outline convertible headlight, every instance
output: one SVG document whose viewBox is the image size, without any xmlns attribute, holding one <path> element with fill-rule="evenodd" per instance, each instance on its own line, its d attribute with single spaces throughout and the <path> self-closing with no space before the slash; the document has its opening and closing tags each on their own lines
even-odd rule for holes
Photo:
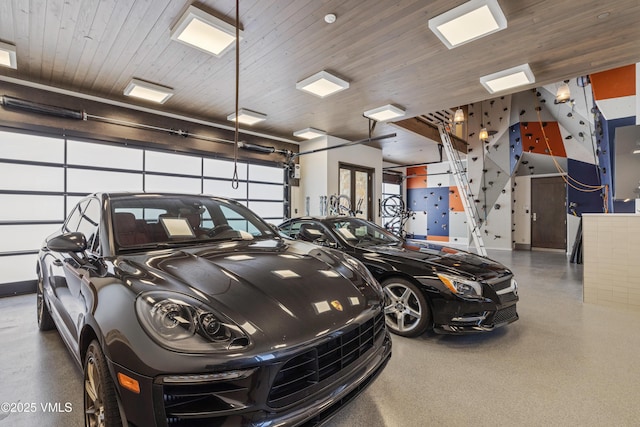
<svg viewBox="0 0 640 427">
<path fill-rule="evenodd" d="M 247 346 L 249 342 L 247 335 L 235 324 L 196 299 L 179 293 L 160 291 L 152 291 L 141 294 L 136 301 L 136 311 L 141 324 L 146 332 L 157 342 L 165 348 L 181 352 L 215 352 L 240 349 Z"/>
<path fill-rule="evenodd" d="M 347 254 L 343 254 L 346 266 L 353 271 L 358 273 L 365 278 L 365 280 L 373 286 L 376 291 L 383 295 L 383 291 L 382 287 L 365 266 L 362 262 L 355 258 Z"/>
<path fill-rule="evenodd" d="M 438 277 L 445 285 L 445 286 L 455 294 L 462 296 L 482 296 L 482 286 L 480 283 L 466 279 L 460 276 L 453 275 L 441 273 L 437 273 Z"/>
</svg>

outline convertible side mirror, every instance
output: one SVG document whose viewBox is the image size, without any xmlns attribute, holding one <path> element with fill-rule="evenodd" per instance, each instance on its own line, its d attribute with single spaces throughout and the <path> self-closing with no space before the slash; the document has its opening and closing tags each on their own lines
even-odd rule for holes
<svg viewBox="0 0 640 427">
<path fill-rule="evenodd" d="M 87 243 L 84 234 L 79 232 L 75 232 L 71 233 L 66 233 L 52 238 L 46 242 L 46 245 L 49 250 L 56 252 L 66 252 L 71 253 L 84 252 L 87 248 Z"/>
<path fill-rule="evenodd" d="M 277 234 L 280 234 L 281 232 L 281 231 L 275 224 L 271 223 L 267 223 L 271 230 Z"/>
<path fill-rule="evenodd" d="M 332 248 L 338 248 L 338 244 L 334 241 L 325 237 L 320 237 L 322 238 L 315 239 L 312 243 L 322 246 Z"/>
</svg>

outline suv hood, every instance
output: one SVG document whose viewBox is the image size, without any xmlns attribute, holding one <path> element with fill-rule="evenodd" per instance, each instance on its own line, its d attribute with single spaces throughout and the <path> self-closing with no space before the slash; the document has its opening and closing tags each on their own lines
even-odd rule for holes
<svg viewBox="0 0 640 427">
<path fill-rule="evenodd" d="M 326 250 L 307 243 L 276 240 L 245 242 L 225 242 L 219 244 L 123 256 L 116 263 L 125 278 L 140 285 L 138 292 L 149 290 L 167 290 L 187 294 L 202 301 L 234 322 L 248 333 L 254 342 L 261 341 L 261 335 L 267 342 L 287 344 L 306 341 L 343 327 L 381 304 L 381 294 L 347 263 L 339 252 Z"/>
</svg>

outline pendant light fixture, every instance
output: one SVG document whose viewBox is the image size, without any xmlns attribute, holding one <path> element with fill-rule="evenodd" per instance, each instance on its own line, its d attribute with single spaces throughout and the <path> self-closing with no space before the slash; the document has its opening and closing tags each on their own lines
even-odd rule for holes
<svg viewBox="0 0 640 427">
<path fill-rule="evenodd" d="M 569 102 L 571 97 L 570 88 L 568 84 L 570 80 L 565 80 L 559 87 L 556 93 L 556 95 L 554 103 L 557 104 Z"/>
<path fill-rule="evenodd" d="M 479 139 L 483 142 L 487 142 L 489 137 L 487 129 L 484 126 L 480 131 L 479 135 Z"/>
<path fill-rule="evenodd" d="M 453 118 L 454 124 L 460 124 L 464 122 L 465 121 L 465 117 L 464 112 L 462 109 L 463 108 L 458 107 L 454 114 L 454 120 Z"/>
<path fill-rule="evenodd" d="M 481 129 L 479 133 L 479 137 L 480 141 L 485 142 L 487 142 L 489 137 L 488 132 L 486 128 L 483 123 L 484 119 L 483 110 L 483 101 L 480 101 L 481 112 L 480 119 L 480 123 Z"/>
</svg>

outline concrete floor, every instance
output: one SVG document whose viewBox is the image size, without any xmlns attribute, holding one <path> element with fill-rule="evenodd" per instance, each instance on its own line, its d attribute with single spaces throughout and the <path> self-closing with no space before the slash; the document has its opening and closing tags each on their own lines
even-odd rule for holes
<svg viewBox="0 0 640 427">
<path fill-rule="evenodd" d="M 428 333 L 416 339 L 393 337 L 393 356 L 386 370 L 362 395 L 330 421 L 329 427 L 462 426 L 635 426 L 640 424 L 640 334 L 636 330 L 640 324 L 640 313 L 591 305 L 582 303 L 582 266 L 569 264 L 564 254 L 548 252 L 522 252 L 490 251 L 488 255 L 512 268 L 518 280 L 520 293 L 519 321 L 492 333 L 472 336 L 441 336 Z M 35 319 L 35 295 L 0 299 L 2 322 L 0 326 L 0 402 L 37 403 L 37 413 L 0 413 L 0 426 L 81 426 L 83 422 L 82 405 L 82 377 L 56 332 L 38 333 Z M 45 412 L 40 405 L 60 404 L 59 412 Z"/>
</svg>

